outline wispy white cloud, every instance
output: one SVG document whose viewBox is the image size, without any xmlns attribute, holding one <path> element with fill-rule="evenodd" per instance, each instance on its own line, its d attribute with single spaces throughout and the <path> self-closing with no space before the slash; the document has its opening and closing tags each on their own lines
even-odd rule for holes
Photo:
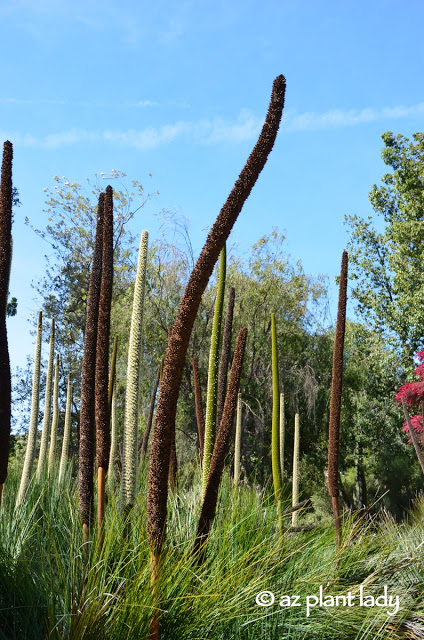
<svg viewBox="0 0 424 640">
<path fill-rule="evenodd" d="M 227 144 L 236 145 L 256 138 L 263 124 L 263 119 L 257 117 L 248 110 L 243 110 L 235 121 L 228 121 L 221 118 L 205 119 L 196 122 L 183 120 L 157 127 L 148 127 L 140 130 L 134 129 L 127 130 L 109 129 L 101 131 L 94 131 L 78 128 L 74 128 L 38 137 L 31 134 L 23 134 L 19 132 L 0 132 L 0 139 L 10 139 L 15 145 L 25 147 L 38 147 L 52 149 L 89 142 L 94 143 L 108 143 L 136 149 L 142 151 L 148 151 L 171 143 L 179 139 L 185 139 L 189 142 L 202 145 L 212 145 Z M 289 132 L 315 131 L 358 126 L 372 122 L 414 117 L 424 115 L 424 103 L 410 106 L 384 107 L 380 109 L 344 110 L 332 110 L 321 114 L 312 112 L 300 113 L 290 110 L 283 116 L 282 131 Z"/>
<path fill-rule="evenodd" d="M 384 107 L 379 109 L 367 108 L 360 110 L 343 110 L 337 109 L 328 111 L 323 113 L 309 112 L 299 114 L 292 110 L 287 111 L 283 118 L 283 129 L 287 131 L 313 131 L 317 130 L 350 127 L 388 119 L 397 119 L 417 116 L 424 114 L 424 103 L 420 103 L 409 107 L 400 106 L 394 107 Z"/>
</svg>

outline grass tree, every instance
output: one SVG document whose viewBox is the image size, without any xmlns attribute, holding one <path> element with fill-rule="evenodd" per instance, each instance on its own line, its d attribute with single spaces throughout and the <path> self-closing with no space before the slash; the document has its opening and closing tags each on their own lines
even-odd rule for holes
<svg viewBox="0 0 424 640">
<path fill-rule="evenodd" d="M 247 338 L 247 327 L 241 328 L 237 340 L 222 417 L 211 460 L 207 483 L 199 520 L 196 539 L 193 552 L 198 555 L 198 561 L 202 562 L 205 556 L 207 538 L 215 516 L 218 495 L 225 459 L 228 453 L 236 408 L 243 361 Z"/>
<path fill-rule="evenodd" d="M 106 187 L 104 199 L 102 258 L 101 280 L 99 301 L 97 335 L 95 375 L 95 406 L 96 428 L 96 459 L 98 471 L 98 506 L 97 511 L 99 534 L 99 545 L 102 546 L 103 526 L 105 503 L 105 481 L 109 463 L 110 443 L 110 417 L 108 387 L 109 383 L 109 355 L 110 325 L 113 279 L 113 191 L 110 185 Z"/>
<path fill-rule="evenodd" d="M 340 421 L 341 411 L 344 343 L 346 319 L 347 287 L 348 273 L 348 253 L 343 250 L 339 288 L 338 308 L 333 358 L 332 380 L 329 427 L 328 458 L 328 488 L 332 503 L 336 533 L 336 543 L 339 548 L 342 532 L 339 508 L 339 486 L 338 482 L 339 470 L 338 460 L 339 456 Z"/>
<path fill-rule="evenodd" d="M 34 364 L 32 388 L 32 396 L 30 421 L 26 451 L 21 480 L 16 502 L 16 506 L 20 505 L 25 495 L 27 489 L 30 482 L 32 469 L 35 456 L 37 433 L 37 429 L 39 405 L 40 370 L 41 360 L 42 330 L 42 313 L 40 310 L 38 318 Z"/>
<path fill-rule="evenodd" d="M 279 423 L 280 405 L 279 376 L 278 357 L 277 334 L 275 316 L 274 312 L 271 315 L 271 335 L 272 357 L 272 395 L 273 399 L 272 408 L 272 423 L 271 446 L 272 469 L 274 492 L 277 508 L 279 526 L 281 526 L 281 505 L 282 483 L 282 477 L 280 465 L 280 444 Z"/>
<path fill-rule="evenodd" d="M 300 446 L 300 424 L 299 415 L 297 412 L 295 415 L 294 442 L 293 453 L 292 491 L 292 507 L 297 507 L 299 500 L 299 468 Z M 292 512 L 292 526 L 296 526 L 298 515 L 298 509 Z"/>
<path fill-rule="evenodd" d="M 94 513 L 94 486 L 93 482 L 94 464 L 95 429 L 95 374 L 98 314 L 101 280 L 102 262 L 104 200 L 104 193 L 100 193 L 99 197 L 97 215 L 95 241 L 90 276 L 85 333 L 82 369 L 80 419 L 79 462 L 79 503 L 81 520 L 83 531 L 84 541 L 87 542 Z"/>
<path fill-rule="evenodd" d="M 224 326 L 221 352 L 218 379 L 217 402 L 217 426 L 219 427 L 226 395 L 228 367 L 230 361 L 231 349 L 232 327 L 235 296 L 235 287 L 230 287 L 228 299 L 227 310 Z"/>
<path fill-rule="evenodd" d="M 59 418 L 59 355 L 57 355 L 56 359 L 54 376 L 53 395 L 53 414 L 51 428 L 51 432 L 48 463 L 48 471 L 49 475 L 52 473 L 56 457 L 57 439 L 57 433 Z"/>
<path fill-rule="evenodd" d="M 11 261 L 11 250 L 12 238 L 11 234 L 13 190 L 12 181 L 12 169 L 13 149 L 11 141 L 4 142 L 1 172 L 0 201 L 0 504 L 3 486 L 7 476 L 11 420 L 11 376 L 6 324 L 7 306 Z"/>
<path fill-rule="evenodd" d="M 273 147 L 279 127 L 283 110 L 286 83 L 284 76 L 280 75 L 274 81 L 271 100 L 266 118 L 258 140 L 218 217 L 209 233 L 205 244 L 188 280 L 184 294 L 180 302 L 175 322 L 169 331 L 168 344 L 157 408 L 150 460 L 147 503 L 147 533 L 151 551 L 152 579 L 155 586 L 159 571 L 161 551 L 166 537 L 166 525 L 169 465 L 172 440 L 175 436 L 175 418 L 184 362 L 193 326 L 203 293 L 207 285 L 218 257 L 245 202 L 249 195 Z M 156 615 L 150 629 L 151 638 L 159 638 L 159 619 Z"/>
<path fill-rule="evenodd" d="M 207 392 L 204 441 L 203 460 L 203 469 L 202 490 L 203 496 L 205 492 L 210 463 L 216 435 L 217 415 L 217 397 L 218 383 L 219 351 L 221 336 L 222 316 L 226 274 L 226 249 L 224 245 L 221 251 L 217 292 L 215 303 L 213 320 L 211 341 L 209 358 Z"/>
<path fill-rule="evenodd" d="M 117 418 L 116 405 L 116 381 L 114 381 L 112 390 L 111 407 L 110 412 L 111 434 L 111 441 L 109 459 L 107 482 L 108 491 L 112 491 L 114 483 L 114 472 L 115 460 L 117 455 L 118 449 Z"/>
<path fill-rule="evenodd" d="M 108 391 L 108 403 L 110 422 L 110 444 L 108 470 L 107 482 L 108 488 L 111 491 L 113 487 L 114 479 L 114 472 L 115 460 L 117 455 L 118 445 L 116 406 L 116 364 L 118 339 L 115 335 L 113 346 L 109 378 Z"/>
<path fill-rule="evenodd" d="M 138 445 L 138 420 L 139 398 L 140 367 L 142 344 L 142 334 L 146 271 L 148 248 L 148 233 L 145 229 L 141 235 L 135 284 L 129 343 L 126 391 L 123 437 L 123 453 L 121 483 L 121 505 L 124 512 L 130 511 L 135 501 L 136 491 Z"/>
<path fill-rule="evenodd" d="M 280 463 L 281 477 L 283 483 L 284 481 L 284 464 L 285 442 L 285 415 L 284 398 L 284 394 L 282 391 L 280 394 L 280 401 L 279 424 L 279 434 L 280 456 Z"/>
<path fill-rule="evenodd" d="M 62 481 L 68 464 L 70 435 L 71 427 L 71 416 L 72 392 L 71 373 L 68 374 L 67 391 L 66 406 L 65 410 L 64 431 L 63 435 L 61 456 L 59 470 L 59 485 Z"/>
<path fill-rule="evenodd" d="M 46 377 L 45 398 L 44 412 L 42 430 L 36 477 L 38 481 L 45 467 L 47 454 L 47 450 L 50 432 L 52 393 L 53 364 L 54 356 L 55 324 L 55 320 L 53 317 L 51 328 L 49 343 L 49 352 L 48 365 Z"/>
<path fill-rule="evenodd" d="M 158 387 L 159 387 L 161 374 L 163 363 L 163 358 L 158 367 L 156 377 L 153 385 L 147 420 L 146 427 L 142 437 L 139 445 L 140 451 L 140 462 L 145 458 L 147 451 L 148 443 L 152 425 L 153 421 L 154 411 Z"/>
<path fill-rule="evenodd" d="M 236 431 L 235 436 L 234 459 L 234 484 L 237 488 L 239 482 L 240 476 L 241 445 L 242 416 L 241 393 L 238 393 L 237 405 L 236 416 Z"/>
</svg>

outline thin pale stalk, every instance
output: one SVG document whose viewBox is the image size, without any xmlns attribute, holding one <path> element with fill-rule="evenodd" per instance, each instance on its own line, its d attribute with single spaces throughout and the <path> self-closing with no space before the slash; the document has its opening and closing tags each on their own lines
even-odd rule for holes
<svg viewBox="0 0 424 640">
<path fill-rule="evenodd" d="M 202 399 L 202 393 L 199 374 L 197 358 L 193 357 L 192 362 L 194 389 L 195 403 L 196 419 L 198 432 L 200 456 L 202 465 L 203 465 L 204 439 L 205 424 L 204 417 Z"/>
<path fill-rule="evenodd" d="M 280 447 L 280 463 L 281 475 L 282 483 L 284 480 L 284 459 L 285 437 L 285 418 L 284 399 L 284 395 L 283 391 L 280 395 L 280 418 L 279 427 L 280 443 L 279 441 Z"/>
<path fill-rule="evenodd" d="M 293 457 L 293 466 L 292 489 L 292 506 L 294 507 L 298 504 L 299 500 L 299 465 L 300 443 L 300 428 L 299 415 L 297 412 L 295 415 L 294 444 Z M 292 512 L 292 526 L 296 526 L 298 515 L 297 510 Z"/>
<path fill-rule="evenodd" d="M 56 455 L 57 439 L 57 431 L 59 419 L 59 355 L 57 355 L 55 367 L 54 383 L 53 388 L 53 414 L 51 428 L 51 435 L 49 452 L 48 469 L 49 476 L 52 472 Z"/>
<path fill-rule="evenodd" d="M 241 393 L 238 393 L 236 419 L 235 449 L 234 450 L 234 485 L 237 487 L 239 483 L 240 475 L 241 442 L 242 417 L 241 398 Z"/>
<path fill-rule="evenodd" d="M 45 466 L 49 436 L 51 416 L 52 388 L 52 376 L 53 370 L 54 350 L 55 328 L 55 320 L 53 317 L 49 342 L 49 355 L 47 372 L 46 377 L 45 400 L 43 421 L 40 448 L 36 476 L 38 482 Z"/>
<path fill-rule="evenodd" d="M 62 481 L 64 476 L 68 461 L 69 453 L 69 448 L 71 425 L 71 415 L 72 397 L 72 393 L 71 374 L 68 375 L 66 407 L 65 412 L 64 431 L 63 435 L 62 448 L 59 471 L 59 485 Z"/>
<path fill-rule="evenodd" d="M 20 505 L 30 482 L 31 474 L 35 455 L 38 417 L 39 403 L 40 370 L 41 358 L 42 332 L 42 313 L 40 310 L 38 319 L 33 377 L 32 392 L 31 413 L 26 452 L 20 486 L 17 497 L 16 506 Z"/>
</svg>

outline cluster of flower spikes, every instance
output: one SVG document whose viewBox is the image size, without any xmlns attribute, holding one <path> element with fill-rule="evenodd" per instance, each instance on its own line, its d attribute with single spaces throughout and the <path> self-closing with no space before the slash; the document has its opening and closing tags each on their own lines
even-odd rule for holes
<svg viewBox="0 0 424 640">
<path fill-rule="evenodd" d="M 402 403 L 402 398 L 404 398 L 407 406 L 410 407 L 421 410 L 424 405 L 424 350 L 420 350 L 415 355 L 419 362 L 418 366 L 413 373 L 421 379 L 414 382 L 406 383 L 399 388 L 395 398 L 398 403 Z M 424 446 L 424 430 L 423 417 L 421 414 L 411 415 L 411 423 L 421 445 Z M 406 421 L 403 426 L 403 430 L 405 433 L 409 433 L 409 429 Z M 410 439 L 408 443 L 412 443 Z"/>
</svg>

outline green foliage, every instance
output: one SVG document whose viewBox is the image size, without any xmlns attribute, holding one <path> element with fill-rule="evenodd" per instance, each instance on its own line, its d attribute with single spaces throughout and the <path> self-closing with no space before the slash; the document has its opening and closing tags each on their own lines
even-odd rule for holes
<svg viewBox="0 0 424 640">
<path fill-rule="evenodd" d="M 197 504 L 201 479 L 197 468 L 193 488 L 171 497 L 168 530 L 171 543 L 164 558 L 161 585 L 161 638 L 256 640 L 260 638 L 321 638 L 327 640 L 395 640 L 423 634 L 422 581 L 424 570 L 422 550 L 424 505 L 420 500 L 408 521 L 397 526 L 387 514 L 368 522 L 357 515 L 346 519 L 344 533 L 346 546 L 336 555 L 331 525 L 303 534 L 284 533 L 282 541 L 276 530 L 272 495 L 243 485 L 234 493 L 229 477 L 225 475 L 220 491 L 220 506 L 210 537 L 207 562 L 194 570 L 190 557 L 197 517 Z M 44 478 L 41 489 L 31 485 L 26 502 L 14 510 L 13 497 L 18 485 L 19 469 L 11 465 L 0 522 L 0 640 L 41 640 L 45 638 L 74 640 L 107 639 L 138 640 L 147 636 L 148 623 L 153 611 L 149 565 L 149 551 L 145 533 L 146 513 L 144 498 L 134 506 L 137 524 L 127 542 L 122 541 L 117 495 L 110 493 L 103 549 L 98 556 L 95 532 L 90 555 L 83 563 L 79 521 L 76 516 L 77 488 L 68 473 L 60 487 Z M 317 593 L 321 584 L 327 587 L 326 594 L 358 594 L 361 584 L 366 592 L 380 595 L 387 584 L 389 594 L 400 595 L 400 612 L 388 617 L 385 608 L 348 607 L 314 608 L 306 618 L 305 597 Z M 264 589 L 274 592 L 277 599 L 272 607 L 259 607 L 254 600 Z M 279 600 L 283 594 L 298 594 L 302 607 L 280 607 Z M 140 495 L 145 496 L 146 474 L 141 474 L 139 487 Z"/>
<path fill-rule="evenodd" d="M 356 299 L 359 313 L 380 333 L 401 351 L 404 367 L 411 367 L 411 357 L 423 344 L 424 309 L 421 300 L 424 283 L 424 273 L 422 267 L 424 260 L 424 246 L 422 240 L 424 229 L 424 204 L 422 196 L 424 187 L 424 133 L 414 133 L 412 141 L 403 136 L 388 132 L 382 135 L 385 146 L 382 151 L 382 159 L 393 171 L 384 175 L 380 186 L 374 185 L 369 195 L 370 202 L 380 220 L 374 221 L 373 217 L 363 218 L 356 215 L 346 216 L 345 221 L 349 229 L 350 241 L 348 245 L 353 285 L 352 295 Z"/>
</svg>

